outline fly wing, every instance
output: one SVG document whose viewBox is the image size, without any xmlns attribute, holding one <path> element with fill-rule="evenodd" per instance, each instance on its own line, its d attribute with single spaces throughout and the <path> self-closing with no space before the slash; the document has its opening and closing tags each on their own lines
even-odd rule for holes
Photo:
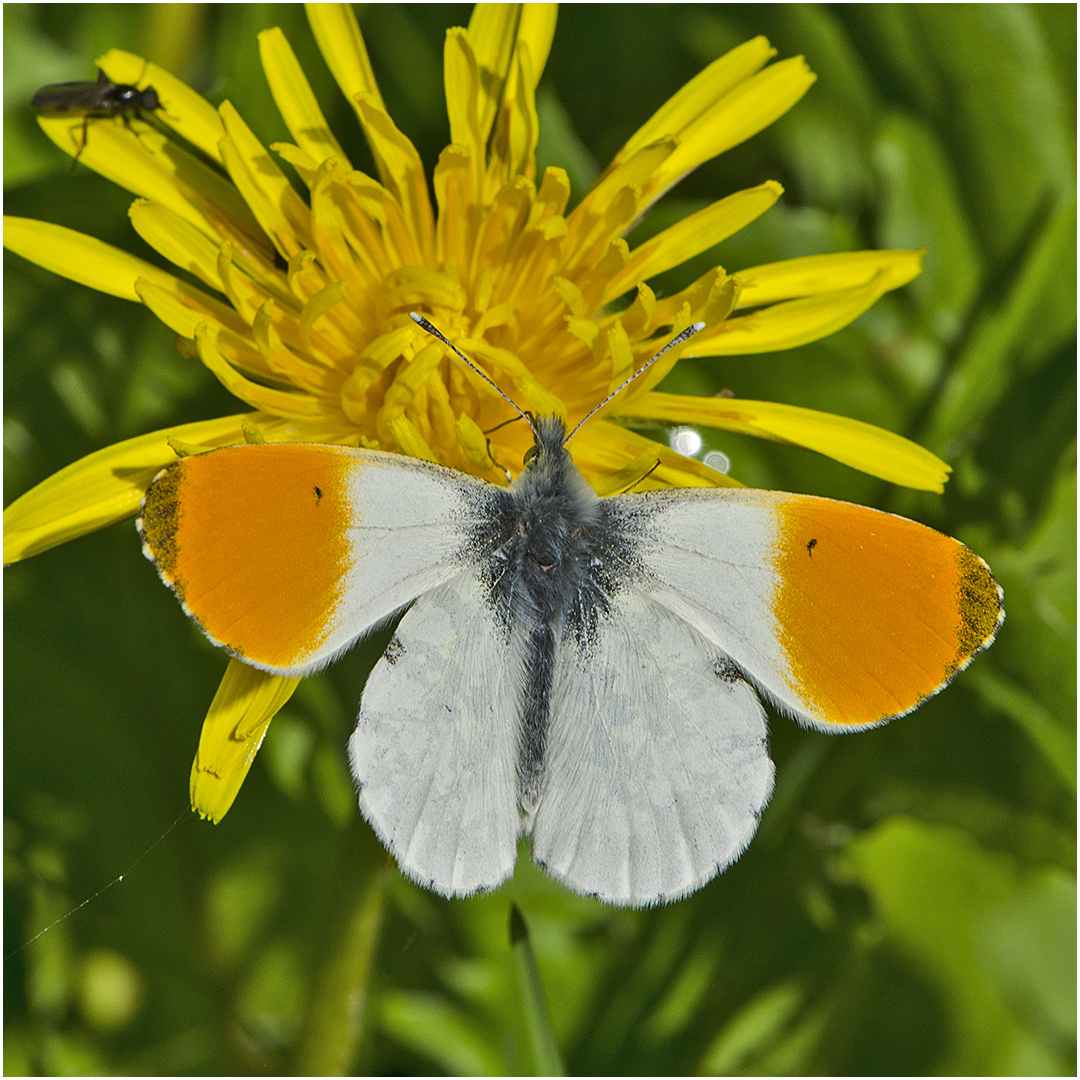
<svg viewBox="0 0 1080 1080">
<path fill-rule="evenodd" d="M 739 856 L 753 835 L 774 781 L 764 713 L 754 692 L 731 661 L 686 622 L 639 590 L 626 586 L 617 591 L 589 634 L 567 634 L 557 655 L 543 787 L 533 827 L 533 858 L 572 889 L 612 903 L 639 906 L 671 901 L 699 887 Z"/>
<path fill-rule="evenodd" d="M 36 92 L 31 100 L 32 107 L 59 111 L 102 109 L 102 87 L 101 82 L 80 81 L 46 85 Z"/>
<path fill-rule="evenodd" d="M 372 672 L 362 697 L 358 723 L 349 745 L 352 769 L 360 789 L 360 809 L 408 877 L 446 896 L 465 896 L 496 887 L 513 873 L 519 825 L 517 782 L 518 698 L 521 664 L 493 613 L 488 589 L 468 570 L 417 600 L 400 622 L 384 654 Z"/>
<path fill-rule="evenodd" d="M 460 572 L 491 488 L 469 477 L 419 460 L 377 452 L 311 444 L 265 444 L 226 448 L 178 460 L 158 475 L 146 493 L 138 523 L 145 553 L 207 636 L 253 666 L 279 674 L 306 675 L 331 661 L 367 631 L 418 596 Z"/>
<path fill-rule="evenodd" d="M 915 522 L 867 508 L 826 499 L 767 491 L 694 489 L 609 499 L 635 541 L 644 589 L 728 654 L 779 706 L 809 725 L 830 731 L 876 724 L 909 711 L 940 689 L 992 640 L 1003 618 L 1001 591 L 986 564 L 961 543 Z"/>
</svg>

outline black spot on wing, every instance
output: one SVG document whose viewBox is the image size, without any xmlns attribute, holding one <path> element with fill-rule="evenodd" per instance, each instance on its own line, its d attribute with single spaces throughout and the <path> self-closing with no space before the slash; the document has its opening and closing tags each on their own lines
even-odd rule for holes
<svg viewBox="0 0 1080 1080">
<path fill-rule="evenodd" d="M 397 634 L 394 634 L 384 650 L 383 657 L 389 665 L 393 666 L 406 652 L 405 648 Z"/>
<path fill-rule="evenodd" d="M 744 681 L 742 673 L 738 667 L 728 657 L 718 656 L 713 660 L 713 673 L 722 681 L 730 685 L 733 685 L 738 682 Z"/>
</svg>

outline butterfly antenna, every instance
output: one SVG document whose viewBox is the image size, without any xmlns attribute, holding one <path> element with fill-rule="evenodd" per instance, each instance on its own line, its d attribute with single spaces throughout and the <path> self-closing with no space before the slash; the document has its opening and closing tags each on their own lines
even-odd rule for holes
<svg viewBox="0 0 1080 1080">
<path fill-rule="evenodd" d="M 589 419 L 600 411 L 632 382 L 646 372 L 650 367 L 670 350 L 678 346 L 705 328 L 705 322 L 701 321 L 692 324 L 673 339 L 662 349 L 632 374 L 584 417 L 567 436 L 565 442 L 569 442 L 572 437 Z"/>
<path fill-rule="evenodd" d="M 537 430 L 529 416 L 482 370 L 440 332 L 435 326 L 419 313 L 409 311 L 409 317 L 423 329 L 439 340 L 450 349 L 474 372 L 493 388 L 528 424 L 535 437 L 539 438 Z"/>
</svg>

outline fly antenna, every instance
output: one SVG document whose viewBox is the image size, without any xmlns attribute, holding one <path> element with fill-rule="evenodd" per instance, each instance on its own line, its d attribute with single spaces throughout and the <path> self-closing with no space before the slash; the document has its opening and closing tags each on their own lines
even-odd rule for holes
<svg viewBox="0 0 1080 1080">
<path fill-rule="evenodd" d="M 526 422 L 538 440 L 539 436 L 535 426 L 529 416 L 482 370 L 451 342 L 429 321 L 423 316 L 416 312 L 409 312 L 409 317 L 424 330 L 439 340 L 450 349 L 474 372 L 493 388 Z"/>
<path fill-rule="evenodd" d="M 699 321 L 692 324 L 672 340 L 641 367 L 632 374 L 581 420 L 566 437 L 565 442 L 569 441 L 584 424 L 602 409 L 631 383 L 645 372 L 668 351 L 678 346 L 705 328 L 705 322 Z"/>
</svg>

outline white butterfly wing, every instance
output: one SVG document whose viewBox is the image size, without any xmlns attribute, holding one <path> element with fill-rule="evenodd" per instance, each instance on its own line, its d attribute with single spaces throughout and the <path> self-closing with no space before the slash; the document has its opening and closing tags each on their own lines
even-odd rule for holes
<svg viewBox="0 0 1080 1080">
<path fill-rule="evenodd" d="M 445 896 L 465 896 L 495 887 L 513 874 L 520 823 L 517 794 L 518 684 L 521 661 L 514 665 L 508 640 L 493 617 L 486 590 L 475 574 L 468 570 L 420 597 L 403 617 L 388 648 L 372 672 L 361 700 L 358 725 L 348 745 L 352 768 L 359 785 L 362 812 L 408 876 Z"/>
<path fill-rule="evenodd" d="M 774 769 L 768 754 L 766 719 L 756 694 L 726 657 L 681 618 L 633 587 L 619 589 L 588 641 L 565 637 L 557 657 L 543 791 L 533 828 L 533 858 L 571 889 L 617 904 L 644 905 L 675 899 L 697 888 L 738 857 L 751 838 L 772 788 Z"/>
</svg>

